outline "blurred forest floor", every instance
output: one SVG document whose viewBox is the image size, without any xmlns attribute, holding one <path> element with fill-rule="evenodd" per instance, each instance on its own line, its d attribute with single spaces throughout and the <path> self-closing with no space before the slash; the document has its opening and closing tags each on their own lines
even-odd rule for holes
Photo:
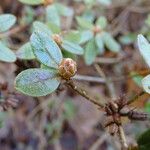
<svg viewBox="0 0 150 150">
<path fill-rule="evenodd" d="M 8 108 L 6 113 L 0 114 L 1 125 L 0 134 L 0 150 L 43 150 L 41 149 L 51 150 L 119 150 L 120 145 L 116 137 L 112 137 L 104 130 L 103 125 L 105 118 L 104 114 L 98 110 L 94 105 L 86 101 L 80 96 L 71 90 L 61 85 L 58 91 L 53 94 L 52 95 L 40 98 L 33 98 L 17 93 L 13 86 L 15 76 L 21 71 L 28 68 L 32 68 L 40 65 L 32 61 L 27 61 L 23 62 L 18 60 L 15 64 L 0 63 L 0 82 L 3 83 L 7 82 L 8 86 L 8 90 L 1 92 L 6 99 L 6 100 L 15 105 L 15 109 Z M 143 89 L 135 83 L 136 78 L 131 77 L 131 73 L 136 73 L 142 76 L 148 75 L 150 71 L 146 67 L 138 51 L 135 41 L 129 44 L 121 44 L 123 50 L 120 54 L 115 54 L 107 50 L 104 55 L 100 56 L 97 60 L 101 67 L 106 77 L 113 80 L 108 84 L 104 82 L 89 82 L 81 80 L 75 80 L 80 86 L 85 88 L 92 96 L 103 102 L 109 100 L 124 96 L 126 99 L 140 92 Z M 112 5 L 103 9 L 102 14 L 108 18 L 110 32 L 115 36 L 118 41 L 121 36 L 130 33 L 134 33 L 138 34 L 145 25 L 145 21 L 150 11 L 150 0 L 135 0 L 127 1 L 119 0 L 112 3 Z M 130 122 L 124 119 L 125 125 L 124 125 L 127 138 L 129 144 L 136 145 L 135 139 L 140 133 L 150 126 L 147 122 Z M 0 0 L 0 13 L 11 13 L 20 18 L 24 15 L 24 5 L 15 0 Z M 19 46 L 29 40 L 30 35 L 28 30 L 29 26 L 25 26 L 18 29 L 18 32 L 12 33 L 7 33 L 10 35 L 9 39 L 13 48 L 17 50 Z M 99 77 L 94 65 L 86 66 L 82 58 L 79 58 L 77 63 L 78 65 L 78 75 L 85 75 Z M 84 4 L 74 2 L 70 0 L 64 0 L 62 3 L 74 8 L 76 14 L 80 15 L 84 9 Z M 145 109 L 148 102 L 148 95 L 146 95 L 133 105 L 139 108 Z M 33 7 L 38 17 L 43 11 L 43 6 Z M 102 13 L 96 9 L 96 14 Z M 72 23 L 72 27 L 74 27 L 76 23 Z"/>
</svg>

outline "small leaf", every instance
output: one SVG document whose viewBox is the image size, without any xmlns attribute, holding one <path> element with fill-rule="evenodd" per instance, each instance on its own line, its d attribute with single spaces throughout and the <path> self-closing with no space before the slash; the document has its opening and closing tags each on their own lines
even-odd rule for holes
<svg viewBox="0 0 150 150">
<path fill-rule="evenodd" d="M 120 37 L 119 40 L 122 44 L 128 45 L 134 43 L 136 40 L 137 35 L 133 33 L 130 33 L 126 35 Z"/>
<path fill-rule="evenodd" d="M 43 4 L 43 0 L 19 0 L 20 2 L 25 4 L 32 5 L 38 5 Z"/>
<path fill-rule="evenodd" d="M 36 12 L 33 10 L 35 9 L 29 6 L 25 6 L 27 7 L 24 7 L 23 13 L 24 15 L 20 18 L 19 23 L 22 25 L 27 24 L 31 24 L 34 20 L 35 15 L 36 17 Z"/>
<path fill-rule="evenodd" d="M 87 42 L 92 39 L 94 35 L 93 35 L 92 31 L 91 31 L 85 30 L 87 31 L 82 31 L 81 33 L 80 42 L 78 43 L 83 44 Z"/>
<path fill-rule="evenodd" d="M 60 26 L 60 17 L 57 10 L 55 5 L 53 4 L 54 5 L 49 5 L 46 9 L 46 18 L 47 22 L 53 22 L 51 23 L 58 25 L 56 26 Z"/>
<path fill-rule="evenodd" d="M 39 21 L 35 21 L 33 24 L 33 27 L 34 31 L 40 31 L 45 33 L 49 35 L 50 37 L 52 34 L 52 33 L 48 27 L 48 26 L 43 23 Z"/>
<path fill-rule="evenodd" d="M 138 141 L 137 141 L 139 146 L 139 150 L 149 150 L 150 146 L 150 129 L 146 131 L 141 135 L 140 136 L 138 139 Z"/>
<path fill-rule="evenodd" d="M 72 16 L 74 12 L 72 11 L 74 10 L 66 6 L 61 4 L 62 3 L 56 3 L 55 5 L 57 10 L 60 15 L 65 16 Z"/>
<path fill-rule="evenodd" d="M 150 75 L 147 75 L 147 76 L 143 78 L 142 83 L 143 87 L 146 92 L 150 94 Z"/>
<path fill-rule="evenodd" d="M 31 40 L 31 45 L 33 49 L 33 51 L 38 60 L 45 65 L 53 68 L 58 68 L 58 67 L 62 60 L 62 54 L 59 47 L 58 46 L 53 40 L 52 38 L 45 33 L 38 31 L 36 32 L 34 32 L 31 37 L 30 42 Z"/>
<path fill-rule="evenodd" d="M 16 17 L 14 15 L 8 14 L 4 14 L 0 15 L 0 32 L 4 32 L 8 30 L 14 25 L 16 21 Z"/>
<path fill-rule="evenodd" d="M 35 59 L 35 55 L 34 54 L 30 43 L 29 42 L 25 44 L 16 52 L 16 56 L 20 59 L 29 60 Z"/>
<path fill-rule="evenodd" d="M 77 55 L 74 54 L 67 51 L 62 51 L 63 57 L 66 58 L 70 58 L 74 60 L 77 60 Z"/>
<path fill-rule="evenodd" d="M 131 72 L 130 75 L 131 75 L 134 82 L 140 87 L 142 87 L 142 82 L 143 76 L 139 75 L 138 76 L 136 72 Z"/>
<path fill-rule="evenodd" d="M 148 113 L 150 113 L 150 101 L 148 101 L 145 105 L 145 111 Z"/>
<path fill-rule="evenodd" d="M 61 46 L 63 49 L 69 52 L 74 54 L 81 55 L 84 53 L 83 48 L 77 44 L 67 41 L 64 40 Z"/>
<path fill-rule="evenodd" d="M 98 2 L 99 2 L 105 6 L 107 6 L 111 5 L 112 1 L 113 0 L 98 0 Z"/>
<path fill-rule="evenodd" d="M 76 17 L 76 19 L 78 23 L 80 26 L 81 27 L 84 29 L 92 29 L 93 28 L 93 24 L 89 21 L 84 18 L 80 17 Z"/>
<path fill-rule="evenodd" d="M 101 18 L 100 16 L 96 22 L 96 26 L 97 25 L 102 29 L 106 28 L 107 24 L 107 19 L 103 16 L 101 16 Z"/>
<path fill-rule="evenodd" d="M 60 83 L 59 79 L 57 77 L 57 73 L 52 70 L 45 69 L 41 69 L 35 68 L 37 69 L 28 69 L 22 72 L 16 77 L 15 82 L 15 86 L 17 90 L 27 95 L 35 97 L 44 96 L 49 94 L 56 90 Z"/>
<path fill-rule="evenodd" d="M 138 45 L 140 52 L 143 57 L 145 61 L 148 65 L 150 68 L 150 44 L 149 43 L 143 35 L 138 35 Z"/>
<path fill-rule="evenodd" d="M 53 33 L 58 34 L 61 32 L 61 28 L 55 24 L 49 21 L 48 23 L 47 21 L 47 25 L 48 27 Z"/>
<path fill-rule="evenodd" d="M 7 62 L 15 62 L 16 60 L 16 55 L 12 52 L 14 51 L 12 51 L 7 47 L 0 41 L 0 61 Z"/>
<path fill-rule="evenodd" d="M 105 31 L 103 38 L 104 42 L 106 47 L 113 52 L 115 52 L 115 53 L 120 51 L 121 49 L 120 45 L 118 44 L 116 40 L 112 37 L 112 35 L 106 32 Z"/>
<path fill-rule="evenodd" d="M 96 57 L 97 53 L 97 49 L 94 39 L 90 41 L 89 41 L 86 46 L 84 56 L 85 61 L 87 65 L 91 65 L 94 61 Z"/>
<path fill-rule="evenodd" d="M 104 53 L 104 45 L 103 38 L 103 34 L 97 34 L 95 38 L 95 41 L 97 45 L 98 49 L 101 55 L 102 54 Z"/>
<path fill-rule="evenodd" d="M 81 34 L 79 31 L 73 30 L 69 32 L 65 35 L 64 34 L 64 39 L 74 43 L 79 43 L 80 42 Z"/>
</svg>

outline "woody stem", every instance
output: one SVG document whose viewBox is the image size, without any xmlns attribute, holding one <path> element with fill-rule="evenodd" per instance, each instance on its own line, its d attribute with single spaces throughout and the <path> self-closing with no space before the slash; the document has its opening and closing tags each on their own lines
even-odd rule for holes
<svg viewBox="0 0 150 150">
<path fill-rule="evenodd" d="M 73 80 L 69 79 L 71 80 L 66 80 L 67 85 L 73 89 L 75 91 L 82 96 L 87 100 L 94 104 L 100 108 L 104 108 L 104 106 L 100 103 L 98 102 L 94 99 L 89 96 L 86 91 L 78 87 L 74 84 Z"/>
<path fill-rule="evenodd" d="M 145 94 L 146 94 L 145 91 L 141 91 L 140 93 L 136 95 L 127 102 L 127 105 L 129 105 L 137 100 L 139 99 L 137 98 L 139 98 Z"/>
</svg>

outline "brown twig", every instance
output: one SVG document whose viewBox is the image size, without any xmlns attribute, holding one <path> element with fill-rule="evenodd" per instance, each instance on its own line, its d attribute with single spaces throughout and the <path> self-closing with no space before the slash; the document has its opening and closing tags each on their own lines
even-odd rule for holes
<svg viewBox="0 0 150 150">
<path fill-rule="evenodd" d="M 120 149 L 123 150 L 127 150 L 128 146 L 126 140 L 125 134 L 122 126 L 120 124 L 118 127 L 118 132 L 120 139 L 122 148 Z"/>
<path fill-rule="evenodd" d="M 113 97 L 115 100 L 116 96 L 115 91 L 114 89 L 115 89 L 112 81 L 107 79 L 107 78 L 104 72 L 101 67 L 97 64 L 94 64 L 94 66 L 100 76 L 104 78 L 106 85 L 108 89 L 109 93 L 112 99 Z"/>
<path fill-rule="evenodd" d="M 129 105 L 137 100 L 142 96 L 147 93 L 144 92 L 146 91 L 141 91 L 140 93 L 136 95 L 127 102 L 127 105 Z"/>
<path fill-rule="evenodd" d="M 94 99 L 89 96 L 86 91 L 78 87 L 74 84 L 73 80 L 69 79 L 71 80 L 66 80 L 67 85 L 68 85 L 75 91 L 82 96 L 87 100 L 101 108 L 105 107 Z"/>
</svg>

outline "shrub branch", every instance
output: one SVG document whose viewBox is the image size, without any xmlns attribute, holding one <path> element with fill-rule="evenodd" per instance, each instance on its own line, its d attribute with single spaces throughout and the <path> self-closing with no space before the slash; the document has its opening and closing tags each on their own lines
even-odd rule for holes
<svg viewBox="0 0 150 150">
<path fill-rule="evenodd" d="M 66 80 L 67 85 L 73 89 L 75 91 L 82 96 L 87 100 L 101 108 L 103 108 L 105 107 L 94 99 L 89 96 L 86 91 L 78 87 L 74 84 L 73 80 L 69 79 L 71 80 Z"/>
</svg>

